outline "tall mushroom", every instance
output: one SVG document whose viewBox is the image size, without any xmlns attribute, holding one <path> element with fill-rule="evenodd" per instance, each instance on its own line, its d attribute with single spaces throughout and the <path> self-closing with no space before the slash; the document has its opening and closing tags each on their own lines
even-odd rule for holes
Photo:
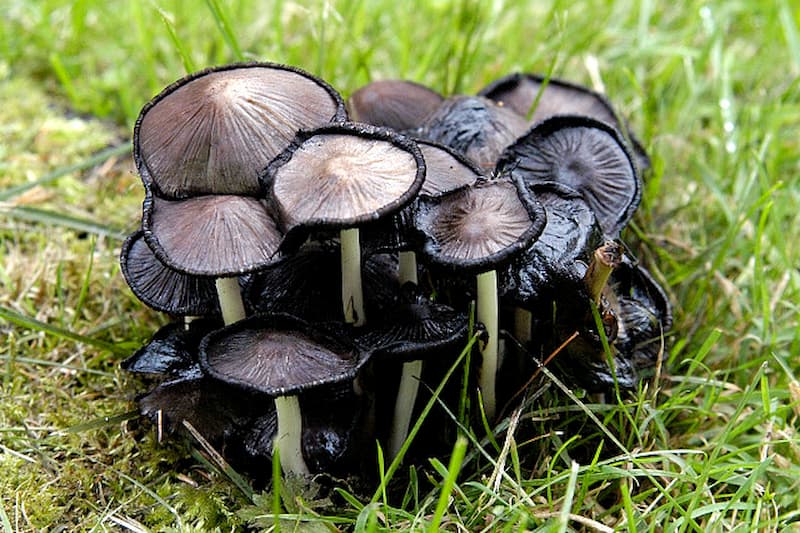
<svg viewBox="0 0 800 533">
<path fill-rule="evenodd" d="M 424 180 L 425 166 L 419 150 L 412 141 L 393 132 L 361 124 L 344 123 L 302 132 L 284 152 L 271 162 L 262 176 L 263 186 L 267 190 L 283 227 L 288 234 L 313 230 L 338 230 L 340 235 L 342 270 L 342 302 L 345 321 L 358 326 L 366 321 L 361 284 L 361 255 L 358 225 L 398 212 L 415 197 Z"/>
<path fill-rule="evenodd" d="M 400 132 L 414 130 L 421 126 L 428 117 L 437 109 L 444 99 L 441 95 L 431 89 L 417 83 L 403 80 L 378 80 L 370 83 L 355 91 L 348 100 L 347 107 L 352 120 L 378 126 L 390 128 Z"/>
<path fill-rule="evenodd" d="M 508 179 L 498 179 L 478 182 L 475 186 L 462 188 L 437 197 L 419 198 L 414 228 L 420 232 L 425 243 L 422 252 L 431 263 L 452 272 L 476 274 L 477 296 L 477 320 L 485 325 L 489 338 L 482 350 L 480 385 L 486 414 L 491 420 L 497 411 L 495 385 L 498 358 L 499 324 L 497 268 L 525 250 L 542 232 L 546 218 L 542 207 L 523 186 Z"/>
</svg>

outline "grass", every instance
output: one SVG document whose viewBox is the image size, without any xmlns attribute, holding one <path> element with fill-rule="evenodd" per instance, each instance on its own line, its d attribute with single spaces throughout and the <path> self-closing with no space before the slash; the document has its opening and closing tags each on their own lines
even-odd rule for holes
<svg viewBox="0 0 800 533">
<path fill-rule="evenodd" d="M 800 383 L 800 240 L 800 82 L 800 10 L 788 0 L 661 3 L 650 1 L 526 2 L 430 1 L 414 5 L 387 1 L 161 2 L 8 1 L 0 25 L 0 329 L 0 530 L 5 531 L 64 530 L 239 530 L 246 527 L 315 530 L 458 530 L 787 531 L 800 524 Z M 118 362 L 166 320 L 143 307 L 127 290 L 116 263 L 121 236 L 137 226 L 143 192 L 125 148 L 138 110 L 155 93 L 188 70 L 239 59 L 266 59 L 299 66 L 322 76 L 346 95 L 372 78 L 409 78 L 444 92 L 472 92 L 513 69 L 543 72 L 604 88 L 648 148 L 654 162 L 641 207 L 625 238 L 668 290 L 676 312 L 661 379 L 602 403 L 568 388 L 545 370 L 533 399 L 499 426 L 495 442 L 469 437 L 452 455 L 394 472 L 394 498 L 379 487 L 371 500 L 342 485 L 331 498 L 286 481 L 278 493 L 247 493 L 197 441 L 157 443 L 152 431 L 128 414 L 138 382 L 118 369 Z"/>
</svg>

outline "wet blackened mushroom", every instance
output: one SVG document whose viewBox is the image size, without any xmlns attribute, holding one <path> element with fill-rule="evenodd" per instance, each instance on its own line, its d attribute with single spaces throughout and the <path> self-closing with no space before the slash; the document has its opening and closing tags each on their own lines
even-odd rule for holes
<svg viewBox="0 0 800 533">
<path fill-rule="evenodd" d="M 506 147 L 510 145 L 527 130 L 528 124 L 524 117 L 512 110 L 501 106 L 486 98 L 474 96 L 455 96 L 446 100 L 418 131 L 421 137 L 446 145 L 463 154 L 470 160 L 486 171 L 491 171 Z"/>
<path fill-rule="evenodd" d="M 421 126 L 427 118 L 437 109 L 444 99 L 440 94 L 418 83 L 402 80 L 379 80 L 370 83 L 354 92 L 348 101 L 347 107 L 352 120 L 389 128 L 399 131 L 413 130 Z"/>
<path fill-rule="evenodd" d="M 507 179 L 480 182 L 472 187 L 467 187 L 436 197 L 421 197 L 418 202 L 415 223 L 424 243 L 422 252 L 430 263 L 450 271 L 477 274 L 477 319 L 485 325 L 489 338 L 484 349 L 480 381 L 487 416 L 493 417 L 496 410 L 495 380 L 497 367 L 499 329 L 498 324 L 498 296 L 497 269 L 528 248 L 542 232 L 546 218 L 543 208 L 522 185 Z"/>
<path fill-rule="evenodd" d="M 531 123 L 537 123 L 556 115 L 578 115 L 587 116 L 606 123 L 620 131 L 625 132 L 633 147 L 640 170 L 644 171 L 650 167 L 650 161 L 644 149 L 634 135 L 621 121 L 612 105 L 605 96 L 586 87 L 563 80 L 532 74 L 514 73 L 494 81 L 478 93 L 509 108 L 526 117 L 530 117 Z"/>
<path fill-rule="evenodd" d="M 340 124 L 301 133 L 283 153 L 270 163 L 262 177 L 265 189 L 269 191 L 283 228 L 289 233 L 316 229 L 340 231 L 342 270 L 342 301 L 346 322 L 362 325 L 365 320 L 361 282 L 361 256 L 358 225 L 388 216 L 400 210 L 414 198 L 421 187 L 425 174 L 424 162 L 418 148 L 411 140 L 390 131 L 359 124 Z"/>
<path fill-rule="evenodd" d="M 299 69 L 271 63 L 246 63 L 206 69 L 179 80 L 165 89 L 143 108 L 134 128 L 134 159 L 145 185 L 167 198 L 183 198 L 196 195 L 217 194 L 260 195 L 258 174 L 268 162 L 284 149 L 299 130 L 345 119 L 344 103 L 338 93 L 323 81 Z"/>
<path fill-rule="evenodd" d="M 606 124 L 587 117 L 573 116 L 558 116 L 546 120 L 532 129 L 508 148 L 497 165 L 498 173 L 508 173 L 528 185 L 549 182 L 558 183 L 572 188 L 581 193 L 594 211 L 603 230 L 611 237 L 616 237 L 632 216 L 641 199 L 641 181 L 627 148 L 616 130 Z"/>
<path fill-rule="evenodd" d="M 245 390 L 274 397 L 278 420 L 278 426 L 275 447 L 281 451 L 280 458 L 284 471 L 299 474 L 308 474 L 309 470 L 303 459 L 301 441 L 302 435 L 300 406 L 296 395 L 306 389 L 353 380 L 361 364 L 366 360 L 366 356 L 351 343 L 343 332 L 336 332 L 336 338 L 291 315 L 276 314 L 255 316 L 209 334 L 200 345 L 200 363 L 205 373 L 216 380 L 240 387 Z"/>
<path fill-rule="evenodd" d="M 132 291 L 140 300 L 153 309 L 173 315 L 184 316 L 203 316 L 219 312 L 216 293 L 213 279 L 185 274 L 170 268 L 160 261 L 145 242 L 143 231 L 139 230 L 130 235 L 123 243 L 120 260 L 122 273 Z"/>
<path fill-rule="evenodd" d="M 460 349 L 467 343 L 469 322 L 467 315 L 448 306 L 435 303 L 426 298 L 414 283 L 405 283 L 390 310 L 379 319 L 357 333 L 356 342 L 375 350 L 374 361 L 392 360 L 404 362 L 401 374 L 387 450 L 390 458 L 395 457 L 405 441 L 417 395 L 423 363 L 428 358 L 449 354 L 455 349 Z"/>
</svg>

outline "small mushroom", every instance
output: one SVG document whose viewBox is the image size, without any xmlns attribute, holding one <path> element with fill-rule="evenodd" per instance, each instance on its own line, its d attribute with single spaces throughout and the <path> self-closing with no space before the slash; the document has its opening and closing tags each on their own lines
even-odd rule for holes
<svg viewBox="0 0 800 533">
<path fill-rule="evenodd" d="M 402 80 L 381 80 L 371 82 L 353 93 L 348 101 L 347 107 L 352 120 L 382 127 L 387 127 L 400 132 L 416 129 L 422 125 L 427 117 L 435 111 L 444 99 L 440 94 L 418 83 Z"/>
<path fill-rule="evenodd" d="M 533 128 L 506 150 L 497 166 L 497 173 L 507 172 L 527 185 L 548 182 L 558 183 L 572 188 L 581 193 L 594 211 L 603 230 L 611 237 L 616 237 L 632 216 L 641 198 L 641 182 L 633 162 L 623 141 L 616 130 L 606 124 L 587 117 L 573 116 L 558 116 L 545 120 Z"/>
<path fill-rule="evenodd" d="M 543 208 L 522 185 L 506 179 L 484 181 L 437 197 L 421 197 L 418 202 L 415 225 L 425 243 L 421 251 L 431 263 L 451 272 L 477 273 L 477 320 L 485 325 L 488 335 L 488 340 L 482 352 L 483 357 L 480 385 L 487 417 L 493 418 L 496 411 L 495 381 L 498 361 L 499 315 L 497 269 L 528 248 L 542 232 L 546 218 Z"/>
<path fill-rule="evenodd" d="M 269 191 L 282 226 L 290 236 L 295 231 L 305 232 L 315 229 L 340 230 L 342 273 L 342 302 L 346 322 L 361 326 L 366 321 L 361 284 L 361 256 L 358 225 L 390 215 L 400 210 L 414 198 L 421 186 L 425 175 L 425 166 L 419 150 L 412 141 L 393 132 L 359 124 L 340 124 L 300 133 L 288 149 L 270 163 L 262 177 L 265 189 Z"/>
<path fill-rule="evenodd" d="M 532 125 L 557 115 L 578 115 L 587 116 L 603 122 L 625 133 L 633 148 L 640 172 L 650 168 L 650 160 L 641 144 L 619 118 L 617 113 L 609 101 L 605 96 L 586 87 L 563 80 L 534 74 L 513 73 L 493 82 L 479 92 L 479 94 L 509 108 L 530 119 Z"/>
<path fill-rule="evenodd" d="M 301 442 L 302 435 L 300 406 L 296 394 L 311 387 L 353 380 L 360 366 L 367 359 L 340 331 L 335 338 L 291 315 L 274 314 L 254 316 L 209 334 L 200 345 L 200 364 L 206 374 L 222 382 L 238 386 L 247 391 L 262 393 L 275 398 L 278 426 L 275 447 L 279 450 L 283 471 L 298 474 L 308 474 L 309 470 L 303 458 Z"/>
</svg>

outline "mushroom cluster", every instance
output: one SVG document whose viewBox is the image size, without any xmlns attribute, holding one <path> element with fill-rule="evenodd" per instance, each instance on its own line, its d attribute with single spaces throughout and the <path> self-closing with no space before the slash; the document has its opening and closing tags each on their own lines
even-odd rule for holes
<svg viewBox="0 0 800 533">
<path fill-rule="evenodd" d="M 134 129 L 134 159 L 146 191 L 141 227 L 124 242 L 121 269 L 134 294 L 148 306 L 176 318 L 122 364 L 124 369 L 156 378 L 154 387 L 137 398 L 142 413 L 167 435 L 190 424 L 231 462 L 258 479 L 265 477 L 276 455 L 285 473 L 348 476 L 371 471 L 376 439 L 392 458 L 402 451 L 412 420 L 475 335 L 477 367 L 463 374 L 465 382 L 445 389 L 440 400 L 455 403 L 465 389 L 479 406 L 474 415 L 494 421 L 543 358 L 571 338 L 553 364 L 570 382 L 588 389 L 632 388 L 663 353 L 661 342 L 672 321 L 665 293 L 619 241 L 641 197 L 641 174 L 650 164 L 645 152 L 602 95 L 569 83 L 519 73 L 499 80 L 474 96 L 444 96 L 410 81 L 376 81 L 354 92 L 347 104 L 329 84 L 299 69 L 271 63 L 245 63 L 207 69 L 172 83 L 144 107 Z M 456 428 L 442 416 L 435 430 L 415 445 L 422 455 L 449 444 Z"/>
</svg>

